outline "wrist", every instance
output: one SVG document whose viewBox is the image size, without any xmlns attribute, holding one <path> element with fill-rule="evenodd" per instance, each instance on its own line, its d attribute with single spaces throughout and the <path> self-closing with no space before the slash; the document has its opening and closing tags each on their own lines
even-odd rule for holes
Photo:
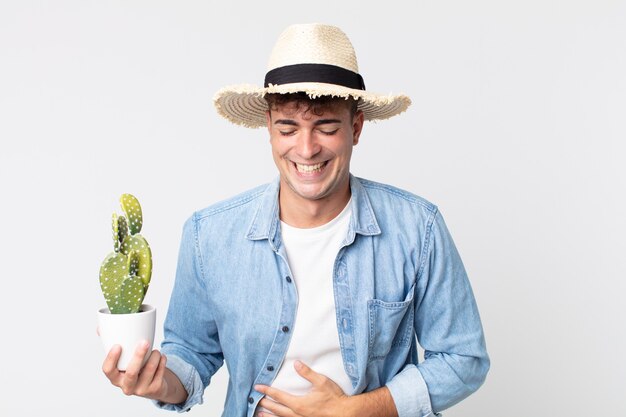
<svg viewBox="0 0 626 417">
<path fill-rule="evenodd" d="M 336 407 L 330 415 L 336 416 L 347 417 L 355 417 L 359 416 L 358 411 L 358 395 L 351 396 L 347 395 L 341 398 Z"/>
<path fill-rule="evenodd" d="M 164 403 L 175 404 L 179 404 L 184 402 L 187 398 L 187 392 L 186 390 L 178 378 L 170 369 L 166 368 L 162 384 L 162 396 L 158 400 Z"/>
<path fill-rule="evenodd" d="M 397 411 L 389 390 L 384 386 L 373 391 L 346 397 L 343 407 L 343 411 L 339 415 L 347 417 L 398 417 Z"/>
</svg>

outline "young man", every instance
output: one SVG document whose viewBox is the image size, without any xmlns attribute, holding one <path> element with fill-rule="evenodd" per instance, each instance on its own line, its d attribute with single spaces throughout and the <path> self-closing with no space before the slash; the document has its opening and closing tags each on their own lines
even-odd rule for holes
<svg viewBox="0 0 626 417">
<path fill-rule="evenodd" d="M 231 376 L 223 416 L 431 416 L 473 393 L 483 382 L 489 366 L 479 315 L 462 262 L 437 207 L 419 197 L 390 186 L 356 178 L 349 173 L 352 149 L 358 142 L 365 120 L 385 119 L 406 110 L 411 101 L 405 96 L 380 96 L 366 92 L 349 39 L 337 27 L 313 24 L 291 26 L 281 35 L 273 51 L 264 89 L 236 86 L 219 91 L 214 100 L 220 114 L 236 123 L 251 127 L 267 126 L 278 180 L 194 213 L 184 226 L 176 280 L 165 325 L 165 337 L 161 352 L 155 350 L 142 370 L 139 365 L 148 346 L 139 347 L 125 374 L 115 370 L 120 348 L 111 350 L 102 368 L 109 379 L 126 393 L 152 398 L 160 408 L 183 411 L 202 401 L 202 392 L 224 360 Z M 418 363 L 417 342 L 425 349 L 425 361 Z"/>
</svg>

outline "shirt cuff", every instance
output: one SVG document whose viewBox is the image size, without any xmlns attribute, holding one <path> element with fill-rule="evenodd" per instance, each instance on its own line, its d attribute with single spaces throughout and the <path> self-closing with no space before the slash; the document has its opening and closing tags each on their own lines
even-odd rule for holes
<svg viewBox="0 0 626 417">
<path fill-rule="evenodd" d="M 187 399 L 184 403 L 176 404 L 171 404 L 153 400 L 153 403 L 159 408 L 170 411 L 185 412 L 190 410 L 194 405 L 203 403 L 203 396 L 204 388 L 200 376 L 194 367 L 179 357 L 174 355 L 167 355 L 166 367 L 172 371 L 180 380 L 188 394 Z"/>
<path fill-rule="evenodd" d="M 386 385 L 390 392 L 394 401 L 399 417 L 429 417 L 440 416 L 440 414 L 433 413 L 427 386 L 419 370 L 413 365 L 408 365 L 390 381 Z"/>
</svg>

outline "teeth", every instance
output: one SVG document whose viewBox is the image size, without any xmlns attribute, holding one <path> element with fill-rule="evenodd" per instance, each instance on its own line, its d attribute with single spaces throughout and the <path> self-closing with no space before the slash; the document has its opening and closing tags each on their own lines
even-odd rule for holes
<svg viewBox="0 0 626 417">
<path fill-rule="evenodd" d="M 308 173 L 320 170 L 324 164 L 325 163 L 320 163 L 313 165 L 305 165 L 296 163 L 297 170 L 304 173 Z"/>
</svg>

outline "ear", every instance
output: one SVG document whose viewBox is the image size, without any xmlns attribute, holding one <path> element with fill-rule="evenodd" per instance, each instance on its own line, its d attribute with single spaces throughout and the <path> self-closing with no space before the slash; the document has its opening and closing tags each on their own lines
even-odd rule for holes
<svg viewBox="0 0 626 417">
<path fill-rule="evenodd" d="M 357 145 L 361 134 L 364 123 L 364 116 L 362 111 L 358 110 L 354 116 L 352 123 L 353 133 L 353 145 Z"/>
</svg>

